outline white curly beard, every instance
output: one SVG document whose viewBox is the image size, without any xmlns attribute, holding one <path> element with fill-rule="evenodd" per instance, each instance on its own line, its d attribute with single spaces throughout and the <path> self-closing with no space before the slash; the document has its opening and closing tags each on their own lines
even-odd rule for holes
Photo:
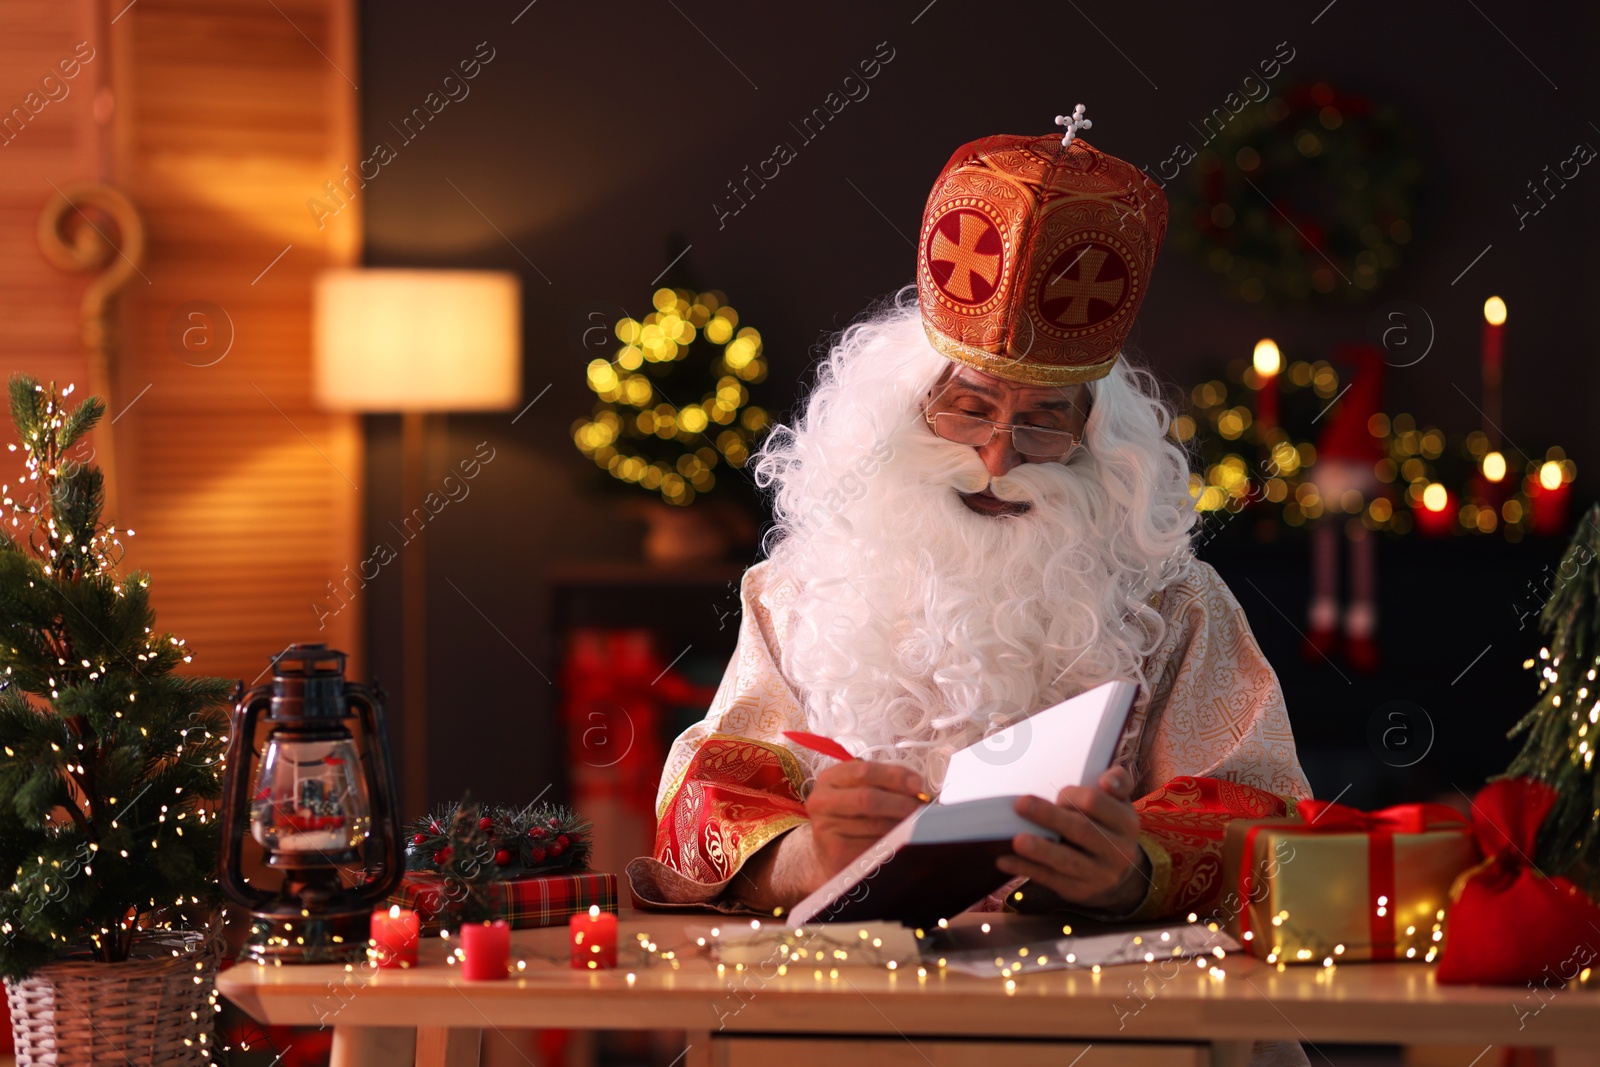
<svg viewBox="0 0 1600 1067">
<path fill-rule="evenodd" d="M 1144 683 L 1143 662 L 1163 636 L 1163 623 L 1148 598 L 1186 563 L 1192 515 L 1184 455 L 1164 439 L 1163 409 L 1128 379 L 1125 367 L 1097 385 L 1083 449 L 1068 463 L 1025 463 L 992 482 L 975 449 L 935 437 L 920 416 L 922 398 L 947 364 L 925 341 L 915 317 L 902 309 L 853 329 L 833 352 L 800 426 L 779 428 L 769 439 L 756 466 L 759 481 L 777 488 L 772 568 L 797 584 L 781 667 L 805 703 L 811 730 L 837 738 L 859 756 L 907 764 L 937 789 L 949 755 L 998 726 L 1118 676 Z M 1029 503 L 1022 515 L 992 516 L 972 512 L 959 496 L 987 488 L 1002 499 Z"/>
</svg>

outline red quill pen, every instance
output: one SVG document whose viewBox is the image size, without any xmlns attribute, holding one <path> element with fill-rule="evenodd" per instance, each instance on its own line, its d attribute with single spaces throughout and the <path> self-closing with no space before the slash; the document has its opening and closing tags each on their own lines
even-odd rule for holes
<svg viewBox="0 0 1600 1067">
<path fill-rule="evenodd" d="M 826 737 L 802 731 L 786 731 L 782 734 L 792 742 L 816 752 L 843 761 L 849 761 L 856 758 L 838 742 Z"/>
<path fill-rule="evenodd" d="M 857 759 L 851 753 L 835 740 L 803 731 L 791 731 L 785 730 L 783 736 L 794 743 L 819 753 L 841 761 L 851 761 Z M 915 794 L 916 799 L 925 804 L 930 803 L 932 799 L 927 792 L 919 792 Z"/>
</svg>

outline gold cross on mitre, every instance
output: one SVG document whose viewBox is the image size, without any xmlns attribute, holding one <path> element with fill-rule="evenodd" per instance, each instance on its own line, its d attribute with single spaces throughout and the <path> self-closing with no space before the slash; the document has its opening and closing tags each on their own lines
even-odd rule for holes
<svg viewBox="0 0 1600 1067">
<path fill-rule="evenodd" d="M 1070 116 L 1058 115 L 1055 119 L 1055 124 L 1064 126 L 1066 130 L 1062 142 L 1062 147 L 1066 148 L 1070 146 L 1080 128 L 1092 128 L 1092 121 L 1083 117 L 1085 112 L 1085 105 L 1078 103 Z"/>
</svg>

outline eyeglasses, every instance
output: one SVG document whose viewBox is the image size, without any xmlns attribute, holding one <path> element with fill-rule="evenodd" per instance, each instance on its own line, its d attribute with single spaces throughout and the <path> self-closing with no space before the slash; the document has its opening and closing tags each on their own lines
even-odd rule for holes
<svg viewBox="0 0 1600 1067">
<path fill-rule="evenodd" d="M 998 431 L 1006 429 L 1011 435 L 1013 445 L 1018 452 L 1029 457 L 1063 460 L 1082 445 L 1082 437 L 1071 432 L 1032 426 L 1001 423 L 957 412 L 924 412 L 924 418 L 937 436 L 953 442 L 978 447 L 986 446 Z"/>
</svg>

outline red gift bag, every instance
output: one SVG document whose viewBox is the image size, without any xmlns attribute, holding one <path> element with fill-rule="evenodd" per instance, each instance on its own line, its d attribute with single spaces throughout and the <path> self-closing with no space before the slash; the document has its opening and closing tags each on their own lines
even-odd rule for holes
<svg viewBox="0 0 1600 1067">
<path fill-rule="evenodd" d="M 1473 828 L 1486 859 L 1456 880 L 1446 923 L 1443 949 L 1435 978 L 1441 984 L 1517 984 L 1540 982 L 1555 987 L 1566 983 L 1595 961 L 1600 940 L 1600 910 L 1569 878 L 1544 876 L 1532 863 L 1539 829 L 1558 796 L 1552 787 L 1528 777 L 1493 781 L 1479 793 L 1472 803 Z"/>
</svg>

